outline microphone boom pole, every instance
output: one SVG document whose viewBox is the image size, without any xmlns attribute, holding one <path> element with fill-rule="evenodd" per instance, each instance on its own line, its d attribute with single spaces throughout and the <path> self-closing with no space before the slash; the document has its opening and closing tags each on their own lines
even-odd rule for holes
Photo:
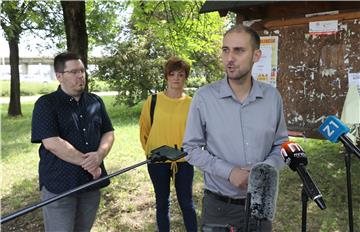
<svg viewBox="0 0 360 232">
<path fill-rule="evenodd" d="M 0 220 L 1 224 L 5 223 L 18 217 L 35 210 L 36 209 L 42 207 L 76 192 L 77 192 L 100 182 L 111 178 L 124 173 L 138 167 L 148 163 L 156 162 L 160 162 L 168 160 L 175 161 L 186 156 L 187 154 L 181 147 L 180 151 L 175 144 L 175 148 L 164 145 L 151 151 L 150 157 L 146 160 L 141 162 L 125 168 L 103 177 L 92 181 L 60 194 L 46 200 L 20 210 L 3 217 L 2 216 Z"/>
<path fill-rule="evenodd" d="M 72 194 L 93 185 L 105 180 L 109 179 L 123 173 L 148 163 L 152 161 L 150 160 L 146 160 L 126 168 L 122 169 L 104 177 L 94 180 L 78 187 L 70 190 L 41 202 L 38 203 L 20 210 L 8 215 L 1 218 L 1 224 L 5 223 L 25 214 L 35 210 L 36 209 L 42 207 Z"/>
</svg>

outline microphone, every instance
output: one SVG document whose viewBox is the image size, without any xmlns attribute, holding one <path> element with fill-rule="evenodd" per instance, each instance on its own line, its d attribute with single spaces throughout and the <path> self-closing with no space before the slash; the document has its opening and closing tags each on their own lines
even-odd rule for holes
<svg viewBox="0 0 360 232">
<path fill-rule="evenodd" d="M 340 140 L 344 145 L 348 152 L 354 153 L 360 160 L 360 149 L 354 145 L 350 138 L 345 134 L 350 131 L 349 129 L 346 125 L 339 120 L 336 116 L 332 115 L 330 115 L 319 128 L 319 132 L 328 140 L 334 143 L 336 143 Z"/>
<path fill-rule="evenodd" d="M 149 159 L 152 163 L 155 162 L 174 161 L 178 160 L 186 156 L 187 154 L 181 147 L 180 151 L 177 146 L 178 145 L 174 145 L 174 148 L 165 145 L 162 146 L 152 150 L 150 156 L 149 154 Z"/>
<path fill-rule="evenodd" d="M 297 171 L 303 183 L 306 192 L 309 198 L 311 198 L 322 210 L 326 208 L 326 206 L 321 194 L 307 171 L 305 167 L 308 163 L 308 161 L 304 151 L 300 145 L 294 142 L 289 141 L 282 144 L 281 153 L 282 157 L 284 161 L 293 171 Z"/>
<path fill-rule="evenodd" d="M 251 169 L 249 177 L 248 194 L 250 197 L 250 203 L 248 203 L 249 209 L 248 214 L 251 214 L 251 216 L 258 220 L 262 220 L 266 219 L 272 221 L 274 217 L 275 213 L 277 195 L 278 185 L 278 172 L 275 168 L 268 164 L 264 163 L 258 163 Z"/>
</svg>

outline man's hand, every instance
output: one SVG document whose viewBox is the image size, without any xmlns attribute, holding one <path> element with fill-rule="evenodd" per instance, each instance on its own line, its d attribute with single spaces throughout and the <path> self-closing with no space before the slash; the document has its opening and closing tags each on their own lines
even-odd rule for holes
<svg viewBox="0 0 360 232">
<path fill-rule="evenodd" d="M 91 173 L 95 173 L 96 171 L 99 167 L 102 161 L 102 158 L 100 157 L 104 157 L 101 154 L 96 151 L 97 152 L 91 152 L 84 154 L 83 155 L 84 160 L 83 161 L 81 164 L 82 168 L 86 170 Z"/>
<path fill-rule="evenodd" d="M 95 171 L 90 172 L 89 170 L 89 172 L 93 177 L 94 180 L 99 178 L 101 176 L 102 172 L 101 168 L 99 167 L 95 169 Z"/>
<path fill-rule="evenodd" d="M 248 183 L 248 179 L 250 172 L 250 168 L 246 168 L 234 167 L 231 171 L 230 173 L 229 180 L 231 184 L 238 188 L 245 189 L 247 189 Z"/>
</svg>

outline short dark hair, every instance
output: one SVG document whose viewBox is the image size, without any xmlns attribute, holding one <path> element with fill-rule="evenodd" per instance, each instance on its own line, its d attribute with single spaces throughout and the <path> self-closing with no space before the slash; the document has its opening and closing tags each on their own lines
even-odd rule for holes
<svg viewBox="0 0 360 232">
<path fill-rule="evenodd" d="M 177 57 L 171 56 L 167 61 L 164 67 L 164 70 L 165 78 L 173 71 L 181 70 L 185 71 L 185 75 L 186 79 L 188 78 L 190 70 L 190 66 L 188 63 L 181 59 Z"/>
<path fill-rule="evenodd" d="M 238 24 L 231 28 L 227 31 L 225 32 L 224 37 L 229 34 L 235 32 L 239 33 L 244 32 L 248 33 L 250 35 L 252 44 L 254 49 L 259 49 L 260 47 L 260 37 L 256 31 L 252 28 L 247 26 L 241 25 L 243 24 Z"/>
<path fill-rule="evenodd" d="M 70 52 L 65 52 L 58 54 L 54 59 L 54 66 L 55 72 L 63 72 L 65 68 L 65 63 L 70 60 L 77 60 L 81 59 L 80 55 L 76 53 Z"/>
</svg>

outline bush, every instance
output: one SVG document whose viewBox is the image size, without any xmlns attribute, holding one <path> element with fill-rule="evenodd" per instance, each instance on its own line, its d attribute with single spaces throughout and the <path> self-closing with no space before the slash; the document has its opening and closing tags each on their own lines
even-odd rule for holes
<svg viewBox="0 0 360 232">
<path fill-rule="evenodd" d="M 189 77 L 186 83 L 187 88 L 198 88 L 208 83 L 207 82 L 207 81 L 205 77 Z"/>
<path fill-rule="evenodd" d="M 97 78 L 92 78 L 90 79 L 89 80 L 89 91 L 92 92 L 100 92 L 115 91 L 115 88 L 110 86 L 107 82 L 100 80 Z"/>
</svg>

